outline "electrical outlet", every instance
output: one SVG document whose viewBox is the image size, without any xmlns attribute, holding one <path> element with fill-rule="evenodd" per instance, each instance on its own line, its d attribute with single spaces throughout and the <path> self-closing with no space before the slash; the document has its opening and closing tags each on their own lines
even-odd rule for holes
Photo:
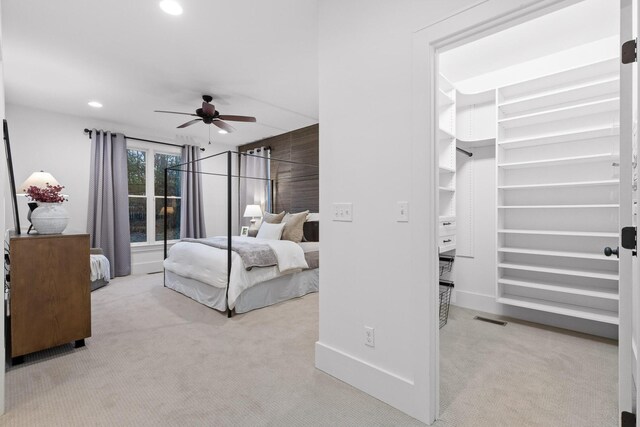
<svg viewBox="0 0 640 427">
<path fill-rule="evenodd" d="M 397 222 L 408 222 L 409 220 L 409 202 L 404 201 L 400 201 L 398 202 L 397 203 Z"/>
<path fill-rule="evenodd" d="M 365 333 L 365 345 L 372 347 L 375 347 L 375 329 L 371 327 L 366 326 L 364 327 Z"/>
<path fill-rule="evenodd" d="M 353 207 L 352 203 L 333 203 L 333 213 L 332 217 L 333 221 L 337 221 L 352 222 L 352 211 Z"/>
</svg>

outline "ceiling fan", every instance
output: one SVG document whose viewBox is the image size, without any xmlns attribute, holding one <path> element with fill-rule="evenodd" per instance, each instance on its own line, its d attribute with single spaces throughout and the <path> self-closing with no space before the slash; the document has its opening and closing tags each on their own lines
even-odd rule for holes
<svg viewBox="0 0 640 427">
<path fill-rule="evenodd" d="M 200 121 L 204 122 L 206 124 L 213 124 L 224 131 L 229 133 L 234 131 L 235 129 L 224 121 L 252 122 L 256 122 L 256 118 L 250 116 L 228 115 L 221 115 L 211 103 L 213 97 L 209 95 L 202 95 L 203 100 L 202 107 L 195 110 L 195 114 L 191 113 L 176 112 L 172 111 L 155 110 L 155 112 L 185 115 L 198 117 L 179 126 L 176 128 L 184 128 L 192 125 Z"/>
</svg>

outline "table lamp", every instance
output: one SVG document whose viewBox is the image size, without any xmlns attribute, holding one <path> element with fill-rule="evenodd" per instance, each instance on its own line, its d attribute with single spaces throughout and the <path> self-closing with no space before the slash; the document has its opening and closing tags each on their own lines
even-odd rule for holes
<svg viewBox="0 0 640 427">
<path fill-rule="evenodd" d="M 49 173 L 42 171 L 32 173 L 18 188 L 22 192 L 17 195 L 26 196 L 26 192 L 29 187 L 34 186 L 40 188 L 46 188 L 47 184 L 54 186 L 60 185 L 58 181 Z M 28 213 L 27 218 L 31 223 L 31 214 L 38 206 L 36 202 L 32 201 L 27 203 L 30 209 Z M 29 234 L 34 225 L 30 224 L 27 234 Z"/>
<path fill-rule="evenodd" d="M 262 217 L 262 210 L 260 206 L 261 205 L 247 205 L 244 213 L 243 217 L 251 217 L 251 224 L 255 224 L 257 216 L 258 217 Z"/>
</svg>

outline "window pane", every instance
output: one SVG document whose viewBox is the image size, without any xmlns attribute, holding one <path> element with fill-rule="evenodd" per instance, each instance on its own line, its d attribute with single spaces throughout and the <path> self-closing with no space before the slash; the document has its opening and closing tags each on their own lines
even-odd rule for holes
<svg viewBox="0 0 640 427">
<path fill-rule="evenodd" d="M 146 195 L 146 152 L 138 150 L 127 150 L 128 176 L 128 189 L 129 195 Z"/>
<path fill-rule="evenodd" d="M 146 232 L 147 224 L 147 197 L 129 197 L 129 210 L 130 232 L 130 242 L 147 242 L 147 230 Z"/>
<path fill-rule="evenodd" d="M 155 196 L 164 196 L 164 172 L 166 167 L 174 166 L 181 163 L 181 155 L 158 154 L 154 154 L 154 180 Z M 170 171 L 168 173 L 168 196 L 172 196 L 179 197 L 181 190 L 180 181 L 181 183 L 181 172 L 177 171 Z"/>
<path fill-rule="evenodd" d="M 168 227 L 168 240 L 176 240 L 180 238 L 180 218 L 181 214 L 180 210 L 181 204 L 181 199 L 167 199 L 167 207 L 165 211 L 164 206 L 164 198 L 160 197 L 155 197 L 155 203 L 156 232 L 155 241 L 163 241 L 164 231 L 164 225 L 165 213 L 167 217 Z"/>
</svg>

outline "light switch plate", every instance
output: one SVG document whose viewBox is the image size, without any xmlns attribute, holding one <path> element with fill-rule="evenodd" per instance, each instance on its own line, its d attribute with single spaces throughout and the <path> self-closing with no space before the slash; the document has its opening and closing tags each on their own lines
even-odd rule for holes
<svg viewBox="0 0 640 427">
<path fill-rule="evenodd" d="M 400 201 L 398 202 L 397 203 L 397 213 L 396 218 L 397 222 L 408 222 L 409 220 L 409 202 L 405 201 Z"/>
<path fill-rule="evenodd" d="M 352 203 L 334 203 L 333 206 L 332 218 L 334 222 L 335 221 L 351 222 L 353 213 L 353 207 Z"/>
</svg>

